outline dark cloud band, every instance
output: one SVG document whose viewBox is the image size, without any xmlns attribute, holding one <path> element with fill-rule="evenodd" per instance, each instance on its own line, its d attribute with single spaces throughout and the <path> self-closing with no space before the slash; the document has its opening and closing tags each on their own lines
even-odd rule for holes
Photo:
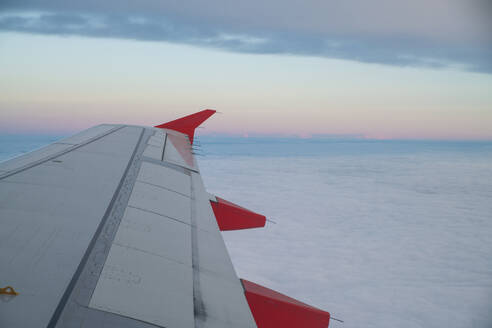
<svg viewBox="0 0 492 328">
<path fill-rule="evenodd" d="M 129 13 L 120 9 L 108 14 L 108 7 L 98 12 L 88 12 L 78 8 L 61 12 L 41 10 L 41 6 L 35 6 L 29 12 L 26 7 L 16 11 L 9 10 L 0 15 L 0 30 L 42 34 L 87 36 L 92 37 L 119 38 L 150 41 L 164 41 L 223 49 L 227 51 L 260 54 L 282 54 L 315 56 L 353 60 L 363 62 L 405 66 L 445 67 L 454 66 L 476 72 L 492 73 L 492 45 L 485 36 L 484 41 L 467 43 L 462 40 L 445 40 L 440 41 L 417 34 L 393 33 L 367 33 L 343 31 L 340 27 L 328 27 L 318 31 L 311 29 L 307 30 L 295 25 L 291 29 L 274 24 L 268 26 L 260 22 L 257 27 L 239 23 L 235 25 L 223 20 L 215 22 L 193 15 L 174 14 L 170 15 L 162 12 Z"/>
</svg>

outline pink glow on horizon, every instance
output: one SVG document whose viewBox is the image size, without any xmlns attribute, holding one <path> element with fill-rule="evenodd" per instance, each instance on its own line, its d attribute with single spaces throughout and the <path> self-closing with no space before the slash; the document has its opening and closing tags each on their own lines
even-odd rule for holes
<svg viewBox="0 0 492 328">
<path fill-rule="evenodd" d="M 409 128 L 394 129 L 390 124 L 363 130 L 355 124 L 351 127 L 328 127 L 324 130 L 305 124 L 297 127 L 289 122 L 280 122 L 271 130 L 261 122 L 261 118 L 246 125 L 231 119 L 226 120 L 215 117 L 204 123 L 204 127 L 195 131 L 199 135 L 222 135 L 241 136 L 246 138 L 255 136 L 290 137 L 294 136 L 304 139 L 308 139 L 320 136 L 358 138 L 377 140 L 408 139 L 477 140 L 492 140 L 492 136 L 480 132 L 458 133 L 450 133 L 442 129 L 420 129 L 416 134 L 415 129 Z M 161 119 L 144 118 L 122 119 L 117 120 L 109 118 L 105 119 L 94 117 L 79 117 L 71 120 L 69 117 L 53 118 L 45 116 L 28 119 L 13 119 L 0 121 L 0 129 L 3 134 L 20 134 L 69 135 L 102 123 L 119 124 L 126 124 L 150 126 L 174 119 L 168 114 L 163 114 Z"/>
<path fill-rule="evenodd" d="M 151 126 L 178 118 L 206 108 L 213 108 L 223 113 L 208 120 L 198 134 L 220 134 L 246 136 L 264 135 L 307 138 L 323 135 L 375 139 L 435 139 L 492 140 L 492 75 L 463 72 L 450 69 L 437 70 L 411 67 L 391 67 L 337 60 L 297 56 L 258 55 L 236 54 L 158 43 L 137 43 L 130 41 L 3 34 L 1 55 L 5 64 L 0 75 L 0 133 L 45 134 L 71 134 L 102 123 L 115 123 Z M 30 54 L 30 49 L 37 49 L 36 57 Z M 63 55 L 68 48 L 71 56 Z"/>
</svg>

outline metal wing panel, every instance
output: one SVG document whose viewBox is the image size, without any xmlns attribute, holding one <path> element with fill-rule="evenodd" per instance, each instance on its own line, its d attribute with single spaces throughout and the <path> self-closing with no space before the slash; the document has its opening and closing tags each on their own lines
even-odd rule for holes
<svg viewBox="0 0 492 328">
<path fill-rule="evenodd" d="M 158 186 L 162 188 L 170 190 L 188 197 L 191 197 L 191 181 L 189 175 L 171 168 L 164 166 L 146 162 L 143 162 L 137 180 L 138 181 Z"/>
<path fill-rule="evenodd" d="M 8 240 L 0 250 L 0 260 L 11 265 L 0 267 L 0 275 L 22 293 L 0 309 L 0 326 L 17 327 L 149 327 L 154 325 L 168 327 L 256 327 L 239 280 L 233 268 L 204 187 L 188 139 L 181 133 L 150 128 L 103 125 L 64 141 L 76 144 L 32 158 L 16 173 L 0 180 L 0 206 L 1 222 L 0 236 Z M 22 316 L 26 308 L 33 313 L 29 316 Z"/>
<path fill-rule="evenodd" d="M 185 223 L 190 225 L 191 217 L 190 198 L 186 196 L 164 188 L 143 182 L 137 181 L 134 186 L 133 192 L 129 201 L 129 206 L 136 208 L 141 209 Z"/>
<path fill-rule="evenodd" d="M 192 271 L 190 267 L 157 255 L 133 248 L 113 244 L 90 303 L 90 307 L 114 313 L 164 327 L 192 328 L 194 324 L 193 313 L 193 298 Z"/>
<path fill-rule="evenodd" d="M 40 161 L 50 156 L 52 156 L 74 146 L 69 144 L 63 144 L 55 143 L 47 146 L 34 151 L 28 154 L 13 158 L 4 162 L 0 163 L 0 170 L 5 171 L 10 171 L 18 169 L 35 162 Z"/>
<path fill-rule="evenodd" d="M 114 129 L 115 129 L 115 125 L 106 124 L 102 124 L 90 128 L 83 131 L 67 138 L 62 139 L 57 143 L 76 145 L 83 143 L 90 139 L 94 138 L 109 132 Z"/>
<path fill-rule="evenodd" d="M 166 133 L 161 130 L 155 129 L 151 135 L 148 139 L 146 143 L 147 145 L 143 153 L 143 156 L 156 160 L 161 161 L 163 157 L 165 143 L 166 137 Z"/>
<path fill-rule="evenodd" d="M 142 129 L 129 127 L 113 131 L 125 151 L 110 156 L 83 149 L 90 146 L 101 147 L 106 143 L 105 137 L 98 139 L 82 147 L 56 157 L 56 161 L 47 161 L 0 180 L 0 214 L 2 229 L 2 247 L 0 247 L 0 276 L 11 285 L 17 288 L 21 295 L 0 306 L 0 327 L 34 327 L 47 326 L 60 300 L 83 257 L 86 250 L 121 180 L 141 133 Z M 25 314 L 27 308 L 30 312 L 29 316 Z"/>
<path fill-rule="evenodd" d="M 59 141 L 31 152 L 0 163 L 0 171 L 2 174 L 9 173 L 16 170 L 24 169 L 30 166 L 41 163 L 65 152 L 72 150 L 106 135 L 117 129 L 121 128 L 121 126 L 113 125 L 99 125 L 81 132 L 71 137 Z"/>
<path fill-rule="evenodd" d="M 168 167 L 165 158 L 163 163 L 149 162 L 144 156 L 126 211 L 131 209 L 144 212 L 148 215 L 152 215 L 154 222 L 138 219 L 136 215 L 132 220 L 132 224 L 139 232 L 128 231 L 126 224 L 128 215 L 124 216 L 119 228 L 91 300 L 88 306 L 147 322 L 168 327 L 256 327 L 245 298 L 240 282 L 235 273 L 213 214 L 208 195 L 198 174 L 188 169 L 186 161 L 172 161 L 186 170 L 180 170 L 176 167 Z M 121 251 L 120 246 L 143 252 L 145 257 L 152 256 L 154 262 L 143 265 L 134 265 L 136 259 Z M 116 282 L 111 278 L 115 267 L 117 272 L 129 270 L 138 277 L 141 290 L 135 289 L 132 280 L 124 279 Z M 174 304 L 181 304 L 178 308 L 172 306 L 155 308 L 145 301 L 158 302 L 158 294 L 164 297 L 160 302 L 165 305 L 171 300 Z M 168 276 L 155 276 L 149 272 L 162 268 L 176 274 Z M 173 286 L 179 286 L 187 297 L 173 297 Z M 187 260 L 176 255 L 183 254 L 183 250 L 191 250 Z M 169 228 L 170 224 L 182 231 L 181 235 Z M 191 212 L 180 202 L 185 199 L 189 201 L 188 206 Z M 188 245 L 180 244 L 185 239 Z M 163 238 L 159 244 L 159 234 Z M 192 293 L 187 295 L 190 286 Z M 190 326 L 189 318 L 193 319 Z M 156 286 L 153 290 L 149 286 Z"/>
<path fill-rule="evenodd" d="M 174 220 L 167 219 L 159 215 L 138 209 L 127 207 L 119 227 L 113 243 L 122 246 L 158 256 L 183 264 L 190 266 L 192 265 L 191 254 L 190 226 Z"/>
<path fill-rule="evenodd" d="M 156 164 L 142 162 L 124 217 L 116 232 L 116 236 L 89 304 L 91 308 L 103 310 L 165 327 L 194 327 L 193 302 L 193 278 L 190 222 L 191 218 L 190 175 Z M 128 216 L 133 221 L 133 229 L 127 227 Z"/>
</svg>

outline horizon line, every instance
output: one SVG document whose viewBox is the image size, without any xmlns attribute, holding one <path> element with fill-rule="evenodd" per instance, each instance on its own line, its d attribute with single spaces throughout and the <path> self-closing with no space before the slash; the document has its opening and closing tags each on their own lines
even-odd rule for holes
<svg viewBox="0 0 492 328">
<path fill-rule="evenodd" d="M 201 138 L 226 138 L 250 140 L 259 139 L 296 140 L 303 141 L 307 141 L 311 140 L 316 141 L 339 141 L 343 140 L 350 141 L 413 141 L 458 142 L 492 142 L 492 137 L 474 138 L 452 137 L 390 137 L 384 136 L 378 137 L 370 136 L 363 134 L 322 134 L 318 133 L 312 134 L 278 133 L 238 133 L 216 132 L 208 132 L 206 133 L 198 133 L 194 135 L 198 140 Z M 29 137 L 60 138 L 60 139 L 74 135 L 82 131 L 65 132 L 59 131 L 60 132 L 53 131 L 52 133 L 46 132 L 14 132 L 0 133 L 0 139 L 4 137 L 15 137 L 19 136 Z"/>
</svg>

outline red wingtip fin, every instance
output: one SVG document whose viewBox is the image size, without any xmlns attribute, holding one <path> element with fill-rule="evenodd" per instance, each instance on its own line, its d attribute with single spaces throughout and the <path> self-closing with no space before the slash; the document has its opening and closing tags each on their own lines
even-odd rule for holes
<svg viewBox="0 0 492 328">
<path fill-rule="evenodd" d="M 184 133 L 184 134 L 188 135 L 191 144 L 193 144 L 194 134 L 195 129 L 211 116 L 216 113 L 216 110 L 207 109 L 178 119 L 165 123 L 154 126 L 157 128 L 163 128 L 173 130 Z"/>
</svg>

